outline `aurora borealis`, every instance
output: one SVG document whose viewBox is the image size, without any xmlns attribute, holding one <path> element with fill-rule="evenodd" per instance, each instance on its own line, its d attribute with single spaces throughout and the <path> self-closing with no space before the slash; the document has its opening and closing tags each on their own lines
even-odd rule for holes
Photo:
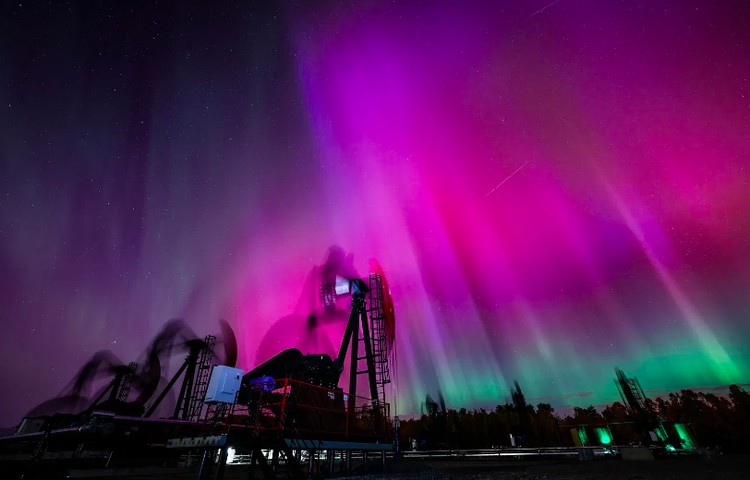
<svg viewBox="0 0 750 480">
<path fill-rule="evenodd" d="M 109 349 L 126 362 L 137 357 L 166 320 L 183 317 L 198 334 L 217 333 L 219 317 L 233 325 L 240 344 L 239 367 L 253 368 L 261 341 L 276 322 L 298 312 L 305 277 L 334 244 L 353 255 L 355 269 L 364 275 L 373 256 L 388 274 L 397 317 L 396 412 L 415 413 L 426 396 L 441 391 L 449 407 L 492 407 L 505 401 L 516 379 L 529 400 L 561 407 L 614 402 L 613 368 L 618 365 L 654 395 L 682 388 L 713 388 L 750 381 L 750 3 L 739 1 L 542 1 L 436 2 L 180 2 L 170 6 L 145 2 L 18 2 L 1 7 L 0 92 L 0 349 L 1 425 L 15 423 L 31 406 L 57 394 L 95 350 Z M 338 343 L 344 324 L 333 320 L 322 325 L 312 341 L 290 327 L 288 342 L 326 350 Z"/>
</svg>

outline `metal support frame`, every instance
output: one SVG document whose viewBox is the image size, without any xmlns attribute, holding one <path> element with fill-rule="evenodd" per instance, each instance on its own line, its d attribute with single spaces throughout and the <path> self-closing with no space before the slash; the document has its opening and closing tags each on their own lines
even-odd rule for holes
<svg viewBox="0 0 750 480">
<path fill-rule="evenodd" d="M 343 365 L 351 343 L 350 364 L 349 395 L 348 399 L 347 412 L 348 419 L 347 426 L 352 425 L 355 420 L 357 385 L 357 376 L 367 374 L 370 393 L 375 409 L 379 408 L 379 398 L 377 386 L 375 363 L 373 356 L 371 339 L 364 292 L 352 294 L 352 309 L 337 359 L 338 365 Z M 364 358 L 359 356 L 359 341 L 364 342 L 365 354 Z M 359 360 L 366 360 L 366 370 L 359 370 Z M 362 335 L 360 339 L 360 328 Z"/>
</svg>

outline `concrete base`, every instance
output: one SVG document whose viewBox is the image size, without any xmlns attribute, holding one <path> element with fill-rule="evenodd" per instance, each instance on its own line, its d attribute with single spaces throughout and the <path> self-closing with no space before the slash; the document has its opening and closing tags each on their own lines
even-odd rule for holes
<svg viewBox="0 0 750 480">
<path fill-rule="evenodd" d="M 623 460 L 636 461 L 653 461 L 654 459 L 653 455 L 650 449 L 646 447 L 621 447 L 619 450 Z"/>
</svg>

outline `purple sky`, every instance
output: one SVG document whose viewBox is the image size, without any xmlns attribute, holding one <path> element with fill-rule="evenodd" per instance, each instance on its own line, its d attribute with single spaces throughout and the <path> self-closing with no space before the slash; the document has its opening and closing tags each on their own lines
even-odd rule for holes
<svg viewBox="0 0 750 480">
<path fill-rule="evenodd" d="M 750 3 L 742 1 L 526 1 L 484 2 L 231 2 L 227 4 L 180 2 L 171 7 L 144 2 L 97 2 L 86 6 L 56 2 L 17 2 L 0 7 L 0 73 L 0 345 L 0 424 L 13 424 L 31 407 L 61 392 L 81 365 L 99 349 L 109 349 L 123 361 L 135 360 L 169 318 L 184 318 L 197 334 L 218 333 L 218 318 L 226 319 L 238 333 L 241 367 L 249 369 L 276 347 L 297 346 L 312 353 L 335 353 L 344 325 L 334 318 L 309 337 L 298 320 L 306 277 L 334 244 L 353 255 L 354 266 L 363 276 L 375 257 L 388 275 L 396 308 L 398 360 L 392 397 L 398 413 L 417 412 L 426 395 L 442 391 L 449 407 L 491 407 L 506 400 L 513 380 L 519 381 L 529 399 L 561 407 L 614 401 L 613 367 L 619 366 L 654 392 L 750 382 Z"/>
</svg>

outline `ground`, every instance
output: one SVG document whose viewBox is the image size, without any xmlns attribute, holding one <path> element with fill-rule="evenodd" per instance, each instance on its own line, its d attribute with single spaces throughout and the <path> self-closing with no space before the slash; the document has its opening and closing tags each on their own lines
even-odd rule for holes
<svg viewBox="0 0 750 480">
<path fill-rule="evenodd" d="M 384 471 L 380 471 L 379 462 L 370 462 L 371 472 L 367 474 L 353 475 L 335 474 L 336 480 L 595 480 L 599 479 L 616 480 L 730 480 L 747 478 L 750 465 L 750 455 L 723 455 L 710 458 L 703 457 L 661 459 L 653 461 L 626 461 L 618 459 L 598 459 L 590 461 L 562 460 L 467 460 L 463 459 L 449 460 L 421 460 L 409 459 L 397 461 L 389 460 Z M 176 469 L 134 469 L 129 471 L 119 470 L 114 477 L 143 480 L 195 479 L 196 472 L 182 471 L 178 473 Z M 229 465 L 225 473 L 224 480 L 248 480 L 248 465 Z M 113 478 L 113 471 L 109 471 L 104 477 L 98 477 L 91 471 L 82 471 L 67 478 Z M 314 479 L 326 478 L 321 475 L 313 475 Z M 261 479 L 260 471 L 256 470 L 256 478 Z M 211 471 L 207 478 L 215 478 Z"/>
<path fill-rule="evenodd" d="M 400 465 L 388 465 L 390 473 L 368 475 L 364 477 L 356 477 L 362 480 L 388 480 L 405 479 L 428 480 L 584 480 L 604 479 L 619 480 L 673 480 L 714 479 L 719 480 L 747 478 L 750 461 L 750 456 L 742 455 L 727 455 L 711 459 L 691 458 L 662 459 L 654 461 L 642 462 L 626 461 L 615 459 L 588 461 L 536 462 L 498 462 L 436 461 L 424 462 L 408 461 Z"/>
</svg>

